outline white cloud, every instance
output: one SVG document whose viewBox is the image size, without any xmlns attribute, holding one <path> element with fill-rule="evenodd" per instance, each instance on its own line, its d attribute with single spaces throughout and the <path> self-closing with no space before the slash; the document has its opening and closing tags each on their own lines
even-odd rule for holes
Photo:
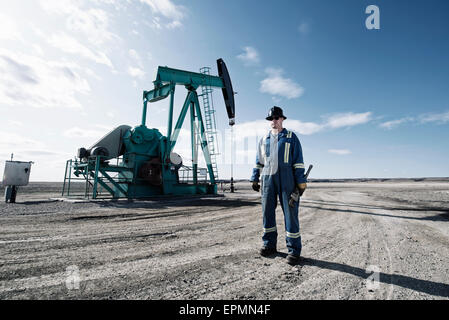
<svg viewBox="0 0 449 320">
<path fill-rule="evenodd" d="M 96 130 L 90 129 L 80 128 L 76 126 L 66 130 L 63 133 L 64 136 L 70 138 L 87 138 L 98 139 L 105 135 L 105 131 Z"/>
<path fill-rule="evenodd" d="M 57 48 L 67 53 L 78 55 L 91 60 L 97 63 L 106 65 L 111 68 L 113 68 L 111 60 L 108 57 L 104 52 L 94 51 L 86 47 L 73 37 L 62 33 L 52 35 L 48 40 L 48 43 Z"/>
<path fill-rule="evenodd" d="M 19 127 L 23 127 L 23 122 L 14 120 L 8 119 L 8 123 L 12 126 Z"/>
<path fill-rule="evenodd" d="M 136 50 L 132 49 L 131 48 L 128 52 L 128 53 L 131 58 L 132 62 L 138 66 L 129 66 L 127 70 L 127 73 L 131 76 L 135 78 L 143 79 L 145 75 L 145 73 L 142 69 L 144 68 L 142 60 L 140 56 Z M 137 87 L 137 83 L 135 82 L 133 83 L 134 87 Z"/>
<path fill-rule="evenodd" d="M 171 0 L 142 0 L 140 1 L 150 6 L 153 12 L 175 20 L 183 18 L 184 14 L 182 10 L 182 6 L 175 5 Z"/>
<path fill-rule="evenodd" d="M 153 17 L 152 20 L 152 24 L 148 23 L 150 22 L 145 22 L 143 23 L 154 29 L 160 30 L 161 28 L 162 30 L 162 25 L 160 23 L 160 18 L 158 17 Z"/>
<path fill-rule="evenodd" d="M 288 99 L 299 98 L 304 92 L 304 88 L 303 88 L 292 80 L 288 78 L 284 78 L 282 69 L 271 68 L 267 68 L 265 71 L 268 77 L 261 81 L 261 85 L 259 90 L 264 93 L 268 93 L 274 95 L 284 97 Z"/>
<path fill-rule="evenodd" d="M 331 153 L 339 155 L 345 155 L 353 153 L 350 150 L 346 149 L 329 149 L 328 152 Z"/>
<path fill-rule="evenodd" d="M 113 4 L 109 1 L 98 0 L 93 2 L 62 0 L 55 1 L 49 0 L 40 0 L 38 4 L 51 16 L 59 16 L 63 18 L 65 22 L 65 31 L 60 28 L 56 34 L 49 34 L 33 27 L 33 29 L 38 35 L 47 40 L 48 43 L 64 52 L 83 57 L 100 64 L 105 65 L 115 71 L 108 52 L 112 49 L 111 45 L 118 46 L 122 39 L 111 31 L 109 12 L 92 6 L 100 3 Z"/>
<path fill-rule="evenodd" d="M 415 119 L 410 117 L 406 117 L 400 119 L 389 121 L 382 123 L 379 126 L 381 127 L 389 130 L 401 124 L 407 122 L 412 121 Z"/>
<path fill-rule="evenodd" d="M 334 129 L 346 127 L 350 127 L 361 124 L 369 122 L 371 119 L 371 112 L 359 113 L 348 113 L 337 114 L 332 116 L 322 117 L 326 119 L 323 123 L 307 122 L 303 122 L 298 120 L 288 119 L 285 121 L 285 125 L 301 134 L 308 135 L 312 134 L 328 129 Z"/>
<path fill-rule="evenodd" d="M 32 47 L 33 48 L 33 52 L 35 55 L 42 56 L 44 55 L 44 51 L 41 46 L 37 44 L 33 44 Z"/>
<path fill-rule="evenodd" d="M 12 40 L 23 39 L 18 31 L 18 28 L 16 22 L 5 14 L 0 13 L 0 19 L 1 23 L 0 32 L 0 39 L 5 40 Z"/>
<path fill-rule="evenodd" d="M 76 14 L 72 13 L 67 20 L 67 27 L 74 32 L 78 32 L 86 36 L 89 42 L 95 44 L 102 44 L 109 41 L 116 41 L 120 39 L 117 35 L 109 31 L 109 20 L 108 15 L 105 11 L 98 9 L 93 8 L 86 10 L 77 10 Z"/>
<path fill-rule="evenodd" d="M 129 49 L 128 53 L 131 58 L 132 58 L 133 62 L 135 62 L 138 66 L 142 68 L 143 66 L 142 60 L 140 56 L 137 51 L 133 49 Z"/>
<path fill-rule="evenodd" d="M 245 65 L 251 65 L 258 64 L 260 61 L 259 55 L 258 51 L 254 48 L 250 46 L 247 46 L 243 48 L 244 51 L 245 52 L 238 55 L 237 58 L 244 62 Z"/>
<path fill-rule="evenodd" d="M 135 67 L 128 67 L 127 71 L 129 75 L 133 77 L 142 79 L 145 75 L 145 72 L 139 68 Z"/>
<path fill-rule="evenodd" d="M 449 111 L 445 111 L 447 112 L 439 113 L 435 113 L 423 114 L 419 116 L 420 122 L 423 123 L 427 123 L 431 122 L 439 124 L 444 124 L 448 122 L 449 122 Z"/>
<path fill-rule="evenodd" d="M 303 122 L 298 120 L 288 119 L 284 122 L 285 125 L 283 126 L 287 127 L 292 130 L 304 135 L 310 135 L 321 131 L 325 128 L 325 124 L 319 124 L 312 122 Z"/>
<path fill-rule="evenodd" d="M 177 28 L 182 26 L 182 21 L 185 16 L 186 8 L 180 5 L 176 5 L 170 0 L 140 0 L 140 2 L 147 4 L 151 8 L 152 12 L 156 15 L 153 20 L 153 26 L 158 29 L 162 28 L 161 20 L 159 15 L 169 20 L 169 22 L 164 24 L 164 26 L 170 29 Z"/>
<path fill-rule="evenodd" d="M 379 127 L 390 130 L 400 125 L 408 122 L 424 124 L 445 124 L 449 122 L 449 111 L 438 113 L 428 113 L 420 114 L 415 117 L 405 117 L 398 119 L 384 122 L 378 125 Z"/>
<path fill-rule="evenodd" d="M 10 152 L 16 152 L 20 150 L 26 149 L 33 150 L 45 149 L 46 146 L 43 142 L 30 138 L 19 135 L 15 133 L 4 131 L 0 131 L 0 150 Z"/>
<path fill-rule="evenodd" d="M 83 8 L 82 6 L 84 2 L 80 1 L 62 0 L 55 1 L 53 0 L 40 0 L 39 3 L 41 6 L 47 13 L 65 16 L 66 26 L 71 32 L 80 34 L 89 41 L 92 45 L 101 45 L 109 41 L 117 41 L 121 39 L 119 36 L 110 31 L 110 21 L 108 13 L 106 11 L 96 8 Z"/>
<path fill-rule="evenodd" d="M 94 127 L 101 129 L 103 133 L 103 135 L 113 130 L 114 128 L 114 126 L 101 124 L 95 124 Z"/>
<path fill-rule="evenodd" d="M 18 52 L 14 52 L 0 48 L 0 101 L 5 104 L 12 106 L 17 105 L 23 105 L 38 108 L 73 108 L 82 109 L 82 105 L 77 99 L 78 94 L 86 94 L 90 92 L 89 82 L 80 75 L 79 70 L 84 70 L 75 63 L 55 61 L 51 61 L 39 57 L 22 54 Z"/>
<path fill-rule="evenodd" d="M 166 25 L 167 28 L 169 29 L 173 29 L 178 28 L 182 26 L 182 23 L 180 21 L 176 20 L 175 20 L 171 22 Z"/>
<path fill-rule="evenodd" d="M 371 119 L 371 112 L 360 113 L 356 113 L 348 112 L 350 113 L 336 114 L 328 117 L 327 121 L 326 126 L 332 128 L 338 128 L 343 127 L 352 126 L 365 123 L 370 121 Z"/>
</svg>

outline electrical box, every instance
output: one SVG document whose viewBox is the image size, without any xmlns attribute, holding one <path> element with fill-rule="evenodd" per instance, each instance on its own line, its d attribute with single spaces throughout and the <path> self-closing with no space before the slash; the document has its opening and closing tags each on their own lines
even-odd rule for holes
<svg viewBox="0 0 449 320">
<path fill-rule="evenodd" d="M 28 185 L 29 181 L 31 166 L 32 162 L 12 161 L 6 161 L 4 173 L 3 178 L 3 186 L 24 186 Z"/>
</svg>

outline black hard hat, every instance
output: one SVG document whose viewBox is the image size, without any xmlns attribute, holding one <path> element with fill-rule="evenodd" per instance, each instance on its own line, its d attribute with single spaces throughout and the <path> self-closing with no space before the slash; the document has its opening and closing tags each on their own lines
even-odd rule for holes
<svg viewBox="0 0 449 320">
<path fill-rule="evenodd" d="M 288 119 L 284 116 L 283 111 L 280 107 L 274 106 L 269 110 L 267 118 L 265 119 L 270 121 L 274 118 L 272 117 L 283 117 L 284 119 Z"/>
</svg>

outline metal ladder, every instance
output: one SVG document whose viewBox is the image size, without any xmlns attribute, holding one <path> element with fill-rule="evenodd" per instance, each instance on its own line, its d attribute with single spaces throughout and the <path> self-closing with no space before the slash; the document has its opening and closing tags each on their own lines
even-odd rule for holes
<svg viewBox="0 0 449 320">
<path fill-rule="evenodd" d="M 217 165 L 216 156 L 220 154 L 218 148 L 217 134 L 215 114 L 215 109 L 213 104 L 212 91 L 210 84 L 206 83 L 202 85 L 202 94 L 199 95 L 202 97 L 202 102 L 204 111 L 205 125 L 205 132 L 209 150 L 210 153 L 211 165 L 213 169 L 214 175 L 216 182 L 218 179 L 218 172 Z M 210 75 L 210 67 L 200 67 L 200 73 Z"/>
</svg>

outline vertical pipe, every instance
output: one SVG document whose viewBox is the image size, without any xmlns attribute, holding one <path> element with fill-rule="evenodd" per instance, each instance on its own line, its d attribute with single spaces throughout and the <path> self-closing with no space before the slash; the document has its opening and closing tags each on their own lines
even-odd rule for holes
<svg viewBox="0 0 449 320">
<path fill-rule="evenodd" d="M 62 196 L 64 196 L 65 188 L 66 181 L 67 175 L 67 170 L 68 164 L 70 160 L 67 160 L 66 163 L 65 171 L 64 180 L 62 192 Z"/>
<path fill-rule="evenodd" d="M 167 139 L 163 137 L 161 137 L 159 141 L 160 146 L 161 162 L 161 168 L 162 184 L 162 188 L 163 194 L 168 194 L 170 190 L 169 191 L 169 186 L 168 182 L 166 178 L 166 166 L 164 165 L 164 161 L 167 150 L 166 145 L 167 147 Z M 135 167 L 135 171 L 136 173 L 136 169 Z"/>
<path fill-rule="evenodd" d="M 173 115 L 174 99 L 175 85 L 172 81 L 170 84 L 170 102 L 168 120 L 167 139 L 167 143 L 166 150 L 170 150 L 170 147 L 172 139 L 172 125 Z M 169 154 L 166 156 L 169 157 Z"/>
<path fill-rule="evenodd" d="M 72 161 L 73 160 L 70 160 L 69 171 L 69 176 L 68 181 L 69 179 L 68 183 L 67 196 L 70 196 L 70 191 L 71 177 Z"/>
<path fill-rule="evenodd" d="M 142 119 L 142 123 L 141 121 L 142 126 L 145 126 L 146 122 L 147 105 L 147 100 L 144 96 L 143 103 L 143 108 Z"/>
<path fill-rule="evenodd" d="M 89 167 L 90 163 L 88 162 L 90 161 L 89 158 L 85 168 L 82 170 L 84 171 L 83 176 L 84 176 L 86 180 L 85 187 L 85 193 L 84 197 L 88 199 L 89 199 L 89 177 L 90 171 Z"/>
<path fill-rule="evenodd" d="M 233 172 L 234 154 L 234 141 L 233 126 L 231 126 L 231 171 L 230 188 L 230 192 L 233 193 L 234 193 L 234 189 Z"/>
<path fill-rule="evenodd" d="M 101 156 L 96 155 L 95 170 L 94 180 L 93 189 L 93 199 L 96 199 L 97 195 L 96 196 L 97 190 L 98 176 L 100 160 L 100 159 Z"/>
<path fill-rule="evenodd" d="M 192 101 L 191 100 L 190 107 L 190 111 L 191 139 L 192 160 L 192 166 L 193 182 L 196 186 L 197 182 L 197 165 L 198 161 L 196 143 L 196 137 L 195 116 L 194 102 Z"/>
</svg>

